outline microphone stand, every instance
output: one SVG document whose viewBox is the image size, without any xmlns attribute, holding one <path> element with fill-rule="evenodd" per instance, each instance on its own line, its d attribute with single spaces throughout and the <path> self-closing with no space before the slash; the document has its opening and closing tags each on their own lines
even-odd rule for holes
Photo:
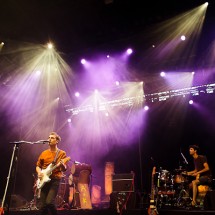
<svg viewBox="0 0 215 215">
<path fill-rule="evenodd" d="M 18 160 L 18 150 L 20 145 L 23 144 L 43 144 L 48 141 L 38 141 L 34 142 L 22 141 L 13 141 L 15 142 L 10 142 L 10 144 L 14 144 L 13 150 L 10 163 L 9 170 L 6 183 L 5 189 L 1 205 L 0 210 L 0 215 L 3 214 L 4 214 L 4 205 L 6 197 L 8 197 L 7 200 L 8 201 L 7 208 L 7 214 L 9 214 L 10 203 L 11 201 L 11 195 L 13 194 L 8 195 L 7 193 L 11 176 L 12 170 L 14 170 L 14 162 L 17 162 Z"/>
</svg>

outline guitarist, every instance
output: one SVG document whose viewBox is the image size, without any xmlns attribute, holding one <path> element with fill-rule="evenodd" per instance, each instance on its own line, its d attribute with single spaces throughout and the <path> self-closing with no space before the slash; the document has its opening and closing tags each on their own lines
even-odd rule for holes
<svg viewBox="0 0 215 215">
<path fill-rule="evenodd" d="M 190 145 L 189 148 L 189 152 L 190 154 L 193 158 L 195 169 L 192 171 L 187 172 L 187 175 L 190 176 L 194 176 L 195 178 L 195 180 L 193 180 L 190 187 L 192 188 L 193 196 L 191 204 L 192 206 L 196 206 L 196 202 L 198 187 L 198 185 L 210 183 L 212 178 L 211 173 L 207 160 L 206 156 L 200 155 L 198 155 L 198 153 L 199 147 L 196 145 Z"/>
<path fill-rule="evenodd" d="M 38 180 L 42 180 L 44 175 L 45 174 L 41 171 L 45 169 L 54 162 L 56 163 L 52 165 L 57 165 L 57 168 L 54 169 L 49 178 L 51 179 L 51 180 L 44 184 L 44 185 L 41 189 L 40 198 L 41 206 L 40 211 L 42 212 L 39 214 L 44 215 L 50 214 L 53 215 L 57 215 L 57 210 L 55 204 L 55 199 L 57 195 L 61 179 L 63 176 L 63 171 L 66 171 L 66 164 L 61 160 L 66 158 L 66 152 L 58 148 L 58 145 L 61 140 L 61 137 L 55 132 L 51 132 L 48 139 L 49 143 L 49 149 L 47 149 L 41 153 L 37 161 L 36 166 L 36 171 L 38 175 Z"/>
</svg>

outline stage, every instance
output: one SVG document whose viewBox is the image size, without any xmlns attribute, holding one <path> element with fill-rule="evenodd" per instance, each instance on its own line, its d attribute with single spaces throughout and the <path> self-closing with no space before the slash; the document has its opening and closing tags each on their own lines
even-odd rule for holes
<svg viewBox="0 0 215 215">
<path fill-rule="evenodd" d="M 71 209 L 69 210 L 58 210 L 58 214 L 61 215 L 116 215 L 120 214 L 120 211 L 119 213 L 115 210 L 111 209 L 94 209 L 88 210 L 78 209 Z M 167 208 L 165 209 L 160 209 L 158 210 L 158 214 L 163 215 L 182 215 L 195 214 L 204 215 L 215 214 L 215 210 L 205 210 L 198 208 L 176 209 Z M 148 213 L 148 209 L 146 208 L 142 208 L 144 209 L 133 209 L 123 210 L 121 214 L 122 215 L 147 215 Z M 12 215 L 39 215 L 39 211 L 37 210 L 12 210 L 14 211 L 9 211 L 9 214 Z"/>
</svg>

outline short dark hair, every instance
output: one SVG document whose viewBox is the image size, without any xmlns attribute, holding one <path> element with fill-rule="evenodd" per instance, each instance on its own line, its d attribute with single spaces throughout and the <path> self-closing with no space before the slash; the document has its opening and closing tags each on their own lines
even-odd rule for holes
<svg viewBox="0 0 215 215">
<path fill-rule="evenodd" d="M 197 151 L 199 151 L 199 146 L 195 145 L 191 145 L 190 144 L 189 149 L 192 148 Z"/>
</svg>

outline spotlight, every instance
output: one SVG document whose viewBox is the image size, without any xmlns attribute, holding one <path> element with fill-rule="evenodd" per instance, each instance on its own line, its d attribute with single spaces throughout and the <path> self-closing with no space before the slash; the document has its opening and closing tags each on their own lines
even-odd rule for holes
<svg viewBox="0 0 215 215">
<path fill-rule="evenodd" d="M 53 48 L 53 44 L 52 43 L 48 43 L 47 45 L 48 49 L 52 49 Z"/>
<path fill-rule="evenodd" d="M 105 56 L 108 58 L 110 58 L 110 55 Z"/>
<path fill-rule="evenodd" d="M 41 73 L 40 69 L 39 71 L 38 69 L 36 72 L 36 75 L 40 75 Z"/>
<path fill-rule="evenodd" d="M 130 55 L 133 51 L 130 47 L 129 50 L 128 48 L 126 52 L 128 52 L 126 53 Z"/>
<path fill-rule="evenodd" d="M 183 41 L 187 38 L 183 35 L 181 37 L 182 42 Z"/>
<path fill-rule="evenodd" d="M 75 94 L 76 97 L 79 97 L 80 95 L 79 91 L 78 93 L 77 91 Z"/>
<path fill-rule="evenodd" d="M 85 59 L 81 59 L 81 64 L 84 64 L 82 65 L 86 64 L 86 60 Z"/>
<path fill-rule="evenodd" d="M 189 104 L 193 104 L 193 100 L 189 100 Z"/>
<path fill-rule="evenodd" d="M 148 109 L 149 111 L 149 107 L 147 106 L 145 106 L 144 109 L 145 110 L 147 111 Z"/>
<path fill-rule="evenodd" d="M 115 83 L 118 87 L 119 85 L 119 81 L 116 81 Z"/>
<path fill-rule="evenodd" d="M 165 72 L 161 72 L 160 75 L 162 77 L 164 77 L 166 75 Z"/>
<path fill-rule="evenodd" d="M 66 120 L 68 121 L 66 122 L 71 123 L 71 119 L 70 118 Z"/>
</svg>

